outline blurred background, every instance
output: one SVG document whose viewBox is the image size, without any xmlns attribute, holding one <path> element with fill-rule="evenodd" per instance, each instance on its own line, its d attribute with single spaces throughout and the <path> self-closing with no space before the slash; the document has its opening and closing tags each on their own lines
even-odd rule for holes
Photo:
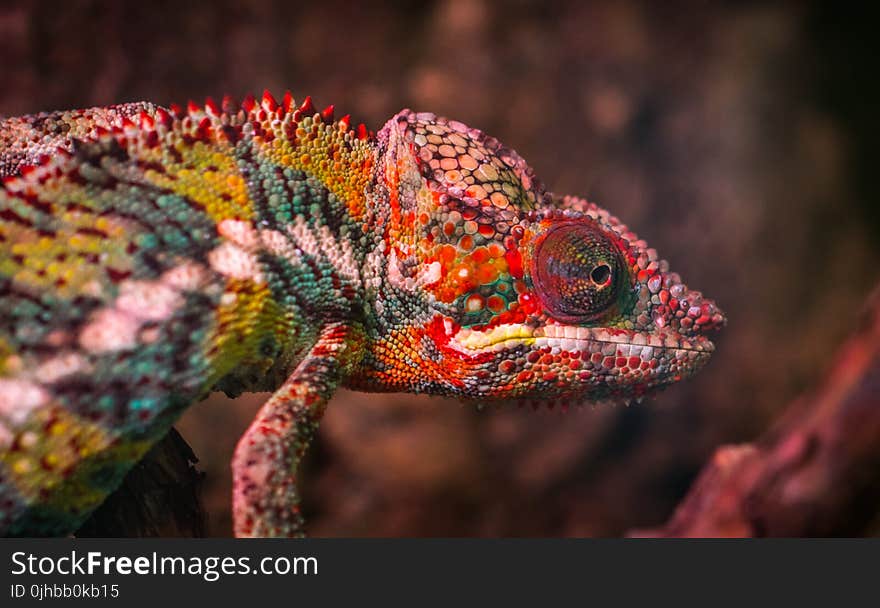
<svg viewBox="0 0 880 608">
<path fill-rule="evenodd" d="M 341 392 L 334 397 L 306 466 L 304 489 L 310 534 L 320 536 L 613 536 L 665 522 L 712 451 L 720 444 L 752 440 L 763 432 L 790 401 L 816 384 L 880 276 L 880 189 L 870 158 L 879 138 L 876 22 L 854 10 L 804 2 L 572 2 L 455 0 L 376 3 L 223 0 L 216 2 L 0 2 L 0 114 L 11 115 L 139 100 L 166 103 L 271 90 L 278 98 L 288 88 L 377 129 L 401 107 L 433 111 L 483 129 L 523 154 L 551 191 L 583 195 L 610 209 L 660 252 L 691 286 L 714 298 L 730 318 L 712 361 L 701 374 L 638 406 L 597 407 L 568 412 L 502 409 L 477 412 L 448 399 Z M 252 395 L 233 401 L 217 395 L 192 408 L 177 425 L 200 459 L 210 535 L 231 534 L 228 464 L 235 442 L 267 395 Z M 880 534 L 880 512 L 871 523 L 853 534 Z"/>
</svg>

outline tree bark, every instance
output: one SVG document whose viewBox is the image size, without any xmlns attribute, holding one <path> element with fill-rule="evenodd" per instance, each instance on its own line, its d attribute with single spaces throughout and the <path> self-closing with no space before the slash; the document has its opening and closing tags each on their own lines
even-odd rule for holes
<svg viewBox="0 0 880 608">
<path fill-rule="evenodd" d="M 201 503 L 201 486 L 204 475 L 195 468 L 196 458 L 191 448 L 173 427 L 163 440 L 156 444 L 128 474 L 120 487 L 98 508 L 74 535 L 79 537 L 202 537 L 206 535 L 206 514 Z"/>
</svg>

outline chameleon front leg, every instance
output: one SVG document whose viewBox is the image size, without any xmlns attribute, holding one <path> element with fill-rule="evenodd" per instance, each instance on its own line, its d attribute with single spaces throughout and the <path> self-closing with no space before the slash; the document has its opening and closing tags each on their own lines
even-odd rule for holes
<svg viewBox="0 0 880 608">
<path fill-rule="evenodd" d="M 238 443 L 232 462 L 233 484 L 234 533 L 238 537 L 282 537 L 303 536 L 303 518 L 300 512 L 297 479 L 299 464 L 314 435 L 329 399 L 341 381 L 347 365 L 357 352 L 350 328 L 337 323 L 322 331 L 319 339 L 285 382 L 262 407 L 255 419 Z"/>
</svg>

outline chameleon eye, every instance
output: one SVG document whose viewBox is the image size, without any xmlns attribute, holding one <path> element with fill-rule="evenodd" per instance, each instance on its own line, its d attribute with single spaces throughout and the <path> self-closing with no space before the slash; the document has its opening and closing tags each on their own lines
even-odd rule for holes
<svg viewBox="0 0 880 608">
<path fill-rule="evenodd" d="M 583 322 L 603 316 L 617 301 L 617 295 L 623 282 L 625 268 L 618 249 L 612 241 L 599 230 L 591 225 L 568 223 L 550 229 L 537 245 L 534 257 L 534 268 L 533 277 L 539 296 L 548 312 L 558 320 Z"/>
</svg>

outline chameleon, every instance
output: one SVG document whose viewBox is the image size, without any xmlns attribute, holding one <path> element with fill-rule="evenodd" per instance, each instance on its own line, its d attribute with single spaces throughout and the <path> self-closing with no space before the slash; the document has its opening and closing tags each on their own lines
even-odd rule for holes
<svg viewBox="0 0 880 608">
<path fill-rule="evenodd" d="M 268 91 L 261 96 L 164 107 L 146 102 L 7 118 L 0 123 L 0 439 L 0 534 L 10 536 L 69 535 L 119 484 L 129 470 L 189 406 L 217 390 L 234 397 L 248 390 L 272 392 L 238 443 L 232 459 L 234 532 L 238 537 L 299 536 L 305 532 L 298 487 L 299 465 L 335 389 L 444 395 L 481 405 L 514 401 L 551 407 L 639 399 L 701 370 L 715 349 L 707 334 L 724 326 L 726 317 L 714 302 L 688 287 L 663 259 L 610 212 L 583 198 L 551 194 L 517 152 L 481 131 L 431 113 L 401 110 L 377 132 L 287 93 L 279 103 Z"/>
</svg>

